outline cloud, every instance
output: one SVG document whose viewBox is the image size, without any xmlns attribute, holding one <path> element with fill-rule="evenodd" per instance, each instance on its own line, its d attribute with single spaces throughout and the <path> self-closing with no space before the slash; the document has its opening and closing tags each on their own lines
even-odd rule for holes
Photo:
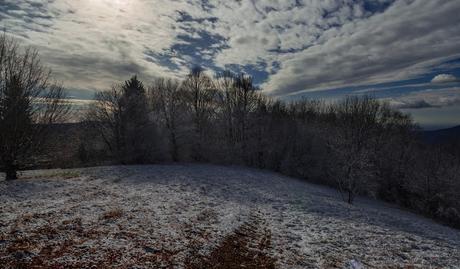
<svg viewBox="0 0 460 269">
<path fill-rule="evenodd" d="M 162 51 L 171 47 L 183 31 L 174 29 L 177 15 L 177 9 L 185 8 L 194 9 L 186 4 L 174 5 L 176 4 L 154 6 L 148 1 L 135 0 L 131 1 L 93 0 L 83 0 L 79 1 L 67 0 L 46 1 L 34 0 L 3 0 L 7 3 L 0 5 L 0 27 L 5 27 L 9 33 L 13 34 L 26 44 L 31 45 L 39 49 L 43 62 L 52 68 L 56 77 L 64 81 L 66 86 L 75 89 L 82 89 L 101 90 L 109 88 L 112 84 L 126 79 L 131 75 L 136 73 L 147 80 L 156 76 L 176 76 L 185 71 L 185 67 L 178 72 L 160 64 L 154 64 L 146 59 L 145 52 L 149 50 L 156 51 Z M 22 10 L 21 15 L 14 11 Z"/>
<path fill-rule="evenodd" d="M 431 82 L 434 83 L 443 83 L 458 82 L 459 80 L 458 78 L 452 75 L 448 74 L 441 74 L 434 77 Z"/>
<path fill-rule="evenodd" d="M 460 40 L 457 35 L 460 30 L 460 3 L 456 1 L 432 0 L 327 0 L 270 0 L 264 1 L 242 0 L 238 1 L 168 0 L 116 0 L 3 0 L 0 6 L 0 26 L 26 43 L 39 48 L 44 62 L 53 68 L 58 78 L 64 80 L 67 86 L 77 89 L 106 89 L 113 83 L 123 80 L 134 73 L 146 80 L 158 76 L 183 76 L 191 65 L 200 64 L 209 69 L 219 71 L 226 68 L 255 75 L 267 93 L 276 96 L 284 96 L 305 92 L 352 86 L 374 84 L 413 78 L 427 73 L 437 66 L 460 57 Z"/>
<path fill-rule="evenodd" d="M 441 89 L 429 89 L 404 95 L 397 97 L 387 98 L 383 99 L 387 101 L 395 108 L 404 109 L 416 109 L 436 107 L 439 108 L 443 107 L 456 106 L 460 106 L 460 88 L 456 87 Z"/>
<path fill-rule="evenodd" d="M 392 100 L 391 99 L 390 104 L 393 108 L 404 109 L 418 109 L 425 108 L 438 107 L 429 103 L 425 100 Z"/>
<path fill-rule="evenodd" d="M 354 19 L 340 27 L 329 29 L 324 32 L 315 45 L 295 54 L 286 56 L 280 71 L 269 79 L 265 87 L 275 95 L 283 95 L 310 90 L 320 90 L 340 87 L 373 84 L 414 78 L 427 72 L 435 65 L 447 60 L 459 57 L 460 53 L 459 47 L 460 43 L 456 33 L 460 30 L 460 19 L 453 12 L 460 12 L 460 4 L 446 1 L 396 1 L 385 12 L 379 13 L 363 19 Z"/>
</svg>

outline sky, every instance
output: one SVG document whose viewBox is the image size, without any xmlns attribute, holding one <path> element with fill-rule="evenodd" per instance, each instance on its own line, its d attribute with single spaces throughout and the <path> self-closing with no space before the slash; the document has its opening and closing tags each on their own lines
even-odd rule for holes
<svg viewBox="0 0 460 269">
<path fill-rule="evenodd" d="M 427 129 L 442 128 L 460 124 L 460 15 L 460 0 L 210 0 L 0 0 L 0 27 L 23 43 L 38 48 L 44 63 L 52 68 L 55 78 L 62 81 L 75 99 L 91 99 L 95 91 L 105 90 L 135 74 L 147 82 L 161 76 L 182 78 L 192 66 L 202 66 L 210 72 L 229 70 L 246 73 L 253 76 L 255 81 L 267 95 L 286 100 L 301 98 L 318 98 L 336 100 L 346 95 L 371 95 L 389 102 L 394 107 L 412 114 L 415 120 Z"/>
</svg>

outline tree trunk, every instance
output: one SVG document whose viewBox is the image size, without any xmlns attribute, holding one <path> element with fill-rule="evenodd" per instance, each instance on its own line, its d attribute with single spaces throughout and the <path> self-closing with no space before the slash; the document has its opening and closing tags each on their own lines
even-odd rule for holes
<svg viewBox="0 0 460 269">
<path fill-rule="evenodd" d="M 172 156 L 173 162 L 178 162 L 179 159 L 178 154 L 178 148 L 176 136 L 174 132 L 172 130 L 171 135 L 171 146 Z"/>
<path fill-rule="evenodd" d="M 349 190 L 348 193 L 348 204 L 353 204 L 354 196 L 354 195 L 353 191 Z"/>
<path fill-rule="evenodd" d="M 15 167 L 11 166 L 9 166 L 8 168 L 7 166 L 5 173 L 6 171 L 6 180 L 16 180 L 17 178 L 17 171 Z"/>
</svg>

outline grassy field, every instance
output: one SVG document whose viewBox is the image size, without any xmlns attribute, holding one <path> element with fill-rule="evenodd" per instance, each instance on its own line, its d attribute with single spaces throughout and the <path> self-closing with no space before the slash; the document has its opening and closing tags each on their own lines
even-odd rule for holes
<svg viewBox="0 0 460 269">
<path fill-rule="evenodd" d="M 10 182 L 0 181 L 0 264 L 5 268 L 260 268 L 460 268 L 460 231 L 445 227 L 387 204 L 361 198 L 352 206 L 342 202 L 337 191 L 273 173 L 246 168 L 205 165 L 158 165 L 154 166 L 121 166 L 66 170 L 45 170 L 24 172 L 18 181 Z"/>
</svg>

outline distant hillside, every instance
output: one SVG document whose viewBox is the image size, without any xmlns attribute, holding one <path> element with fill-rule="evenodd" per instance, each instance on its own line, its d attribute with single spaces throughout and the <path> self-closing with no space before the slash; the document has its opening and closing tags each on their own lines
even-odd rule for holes
<svg viewBox="0 0 460 269">
<path fill-rule="evenodd" d="M 460 125 L 458 126 L 452 127 L 450 128 L 437 130 L 429 131 L 424 131 L 422 134 L 424 140 L 429 143 L 441 143 L 455 139 L 460 139 Z"/>
</svg>

